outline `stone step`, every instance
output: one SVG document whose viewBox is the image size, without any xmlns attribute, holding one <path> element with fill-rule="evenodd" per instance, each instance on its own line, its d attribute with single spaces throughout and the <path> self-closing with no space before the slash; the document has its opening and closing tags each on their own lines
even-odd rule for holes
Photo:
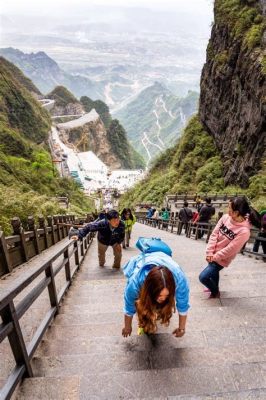
<svg viewBox="0 0 266 400">
<path fill-rule="evenodd" d="M 96 396 L 87 397 L 86 393 L 82 393 L 80 390 L 79 377 L 74 377 L 71 379 L 61 378 L 31 378 L 25 379 L 24 383 L 21 385 L 16 395 L 16 400 L 82 400 L 94 399 L 101 400 L 107 399 L 114 400 L 123 399 L 140 400 L 140 397 L 127 397 L 126 387 L 123 396 L 117 397 L 116 394 L 110 394 L 108 398 L 104 395 L 95 397 Z M 265 400 L 266 396 L 266 389 L 252 389 L 248 390 L 234 391 L 222 393 L 223 392 L 209 394 L 209 391 L 202 395 L 189 394 L 187 395 L 181 395 L 167 396 L 167 400 Z M 141 400 L 166 400 L 166 396 L 160 397 L 148 396 L 148 393 L 146 397 L 141 397 Z"/>
<path fill-rule="evenodd" d="M 201 329 L 188 329 L 185 335 L 182 339 L 177 340 L 177 347 L 204 347 L 207 343 L 207 346 L 216 346 L 245 345 L 262 344 L 266 343 L 266 326 L 261 327 L 245 327 L 225 328 L 222 330 L 209 329 L 205 331 Z M 122 325 L 118 326 L 115 324 L 106 325 L 104 330 L 102 324 L 93 326 L 89 325 L 77 325 L 70 328 L 67 326 L 54 325 L 50 327 L 46 336 L 46 340 L 52 341 L 57 340 L 71 341 L 77 339 L 82 341 L 90 339 L 94 341 L 99 340 L 102 344 L 103 348 L 106 342 L 115 342 L 121 337 L 122 343 L 127 340 L 137 340 L 136 331 L 137 333 L 137 324 L 134 319 L 132 336 L 127 339 L 122 338 L 121 333 Z M 165 335 L 169 336 L 169 333 L 164 333 L 166 328 L 159 327 L 162 337 Z M 171 333 L 171 327 L 167 330 Z"/>
<path fill-rule="evenodd" d="M 86 332 L 80 332 L 79 330 L 75 330 L 72 334 L 72 336 L 69 335 L 59 338 L 53 333 L 44 340 L 37 353 L 38 357 L 45 356 L 56 356 L 69 354 L 100 353 L 112 352 L 124 354 L 130 351 L 145 351 L 153 350 L 155 345 L 161 349 L 199 347 L 203 347 L 207 345 L 207 342 L 202 332 L 190 332 L 181 339 L 177 339 L 173 335 L 165 334 L 157 334 L 152 337 L 146 335 L 138 336 L 134 334 L 127 338 L 123 338 L 121 334 L 116 336 L 104 336 L 92 337 L 87 335 Z"/>
<path fill-rule="evenodd" d="M 147 360 L 144 362 L 149 364 L 149 369 L 139 369 L 140 365 L 140 360 L 130 359 L 124 364 L 125 370 L 116 370 L 116 363 L 102 364 L 103 371 L 98 373 L 99 365 L 96 364 L 96 368 L 94 372 L 80 376 L 80 399 L 141 399 L 145 398 L 150 399 L 161 398 L 174 399 L 178 396 L 184 395 L 197 396 L 212 395 L 218 393 L 220 397 L 225 393 L 232 395 L 234 393 L 249 391 L 253 389 L 263 389 L 264 393 L 266 388 L 266 363 L 228 364 L 224 365 L 171 368 L 165 369 L 158 369 Z M 58 360 L 59 366 L 61 361 L 65 362 L 59 370 L 65 374 L 75 375 L 79 370 L 79 366 L 83 365 L 82 369 L 85 369 L 84 363 L 86 359 L 79 363 L 77 362 L 72 366 L 66 363 L 66 356 L 63 360 Z M 51 361 L 46 367 L 49 375 L 56 372 L 55 367 L 55 361 Z M 90 371 L 94 368 L 86 362 L 86 365 Z M 135 361 L 135 368 L 129 371 L 129 366 L 133 367 Z"/>
<path fill-rule="evenodd" d="M 80 378 L 77 376 L 73 376 L 69 377 L 59 377 L 39 378 L 29 378 L 25 379 L 19 388 L 15 398 L 18 400 L 79 400 L 80 398 L 79 394 L 80 390 Z"/>
<path fill-rule="evenodd" d="M 232 309 L 237 308 L 237 310 L 246 310 L 263 311 L 265 308 L 266 297 L 235 298 L 225 297 L 218 299 L 208 299 L 208 294 L 204 293 L 190 296 L 190 303 L 191 307 L 189 314 L 195 310 L 198 312 L 198 308 L 202 309 L 218 307 L 222 307 L 225 312 L 226 307 Z M 60 309 L 60 314 L 71 313 L 81 313 L 101 309 L 108 309 L 109 312 L 116 312 L 119 310 L 123 310 L 124 305 L 124 301 L 122 296 L 114 298 L 113 297 L 111 302 L 108 296 L 101 298 L 86 296 L 88 297 L 78 297 L 74 299 L 73 297 L 66 299 Z"/>
<path fill-rule="evenodd" d="M 166 399 L 171 400 L 212 400 L 210 399 L 217 400 L 265 400 L 266 398 L 266 389 L 250 389 L 252 390 L 239 391 L 235 392 L 221 393 L 215 393 L 211 395 L 207 394 L 198 396 L 192 395 L 171 396 Z"/>
<path fill-rule="evenodd" d="M 111 324 L 103 323 L 97 324 L 79 324 L 70 326 L 68 325 L 62 325 L 53 323 L 53 325 L 49 327 L 46 336 L 49 340 L 59 339 L 63 338 L 67 340 L 68 338 L 71 339 L 77 336 L 88 338 L 87 337 L 93 338 L 97 337 L 101 337 L 105 338 L 109 336 L 120 336 L 122 331 L 123 319 L 118 325 L 117 323 Z M 137 323 L 135 320 L 133 323 L 133 331 L 137 333 Z"/>
<path fill-rule="evenodd" d="M 97 286 L 101 286 L 101 284 L 110 284 L 110 286 L 122 286 L 127 280 L 121 272 L 122 271 L 111 270 L 108 272 L 103 269 L 99 269 L 99 279 L 92 279 L 91 276 L 87 279 L 86 278 L 87 272 L 85 273 L 80 272 L 77 278 L 73 283 L 72 286 L 76 288 L 84 286 L 84 287 L 97 285 Z M 222 280 L 228 284 L 231 282 L 233 286 L 240 281 L 247 282 L 250 284 L 262 284 L 266 276 L 265 266 L 261 262 L 256 269 L 253 265 L 252 268 L 247 272 L 245 266 L 245 279 L 243 279 L 243 273 L 238 271 L 234 271 L 234 267 L 222 270 L 220 274 L 221 274 Z M 198 274 L 202 271 L 204 267 L 199 267 L 196 271 L 192 272 L 186 272 L 186 275 L 189 281 L 193 281 L 198 282 Z M 108 275 L 112 275 L 115 279 L 110 281 L 105 278 L 110 276 Z M 95 274 L 95 271 L 91 271 L 91 273 Z"/>
<path fill-rule="evenodd" d="M 111 266 L 103 268 L 95 269 L 87 269 L 87 270 L 80 273 L 80 279 L 87 280 L 97 280 L 102 279 L 106 281 L 110 281 L 115 280 L 115 281 L 120 280 L 120 279 L 124 281 L 125 280 L 124 275 L 121 269 L 114 270 Z"/>
<path fill-rule="evenodd" d="M 231 282 L 232 287 L 233 286 L 240 281 L 247 282 L 247 285 L 253 284 L 255 285 L 256 283 L 261 284 L 265 279 L 266 275 L 265 266 L 263 267 L 260 263 L 257 269 L 252 266 L 249 272 L 245 270 L 245 279 L 243 279 L 243 273 L 235 272 L 233 268 L 228 269 L 221 272 L 222 282 L 225 281 L 228 286 Z M 85 279 L 85 275 L 88 274 L 80 272 L 77 278 L 73 283 L 71 287 L 76 288 L 85 288 L 89 287 L 93 290 L 97 290 L 97 288 L 103 285 L 110 285 L 110 289 L 114 286 L 119 287 L 123 287 L 126 283 L 126 278 L 122 275 L 117 276 L 117 271 L 112 271 L 116 279 L 114 280 L 105 279 L 102 273 L 99 275 L 99 279 L 93 279 L 92 280 L 90 276 L 89 279 Z M 194 279 L 197 284 L 198 275 L 203 268 L 197 268 L 197 271 L 190 273 L 186 272 L 186 275 L 190 282 L 194 283 Z M 109 276 L 109 272 L 107 275 Z M 98 271 L 101 272 L 102 270 Z"/>
<path fill-rule="evenodd" d="M 82 285 L 76 288 L 72 287 L 71 288 L 68 293 L 68 299 L 86 298 L 87 297 L 96 298 L 96 297 L 100 299 L 105 297 L 109 297 L 109 299 L 116 298 L 123 295 L 126 284 L 125 280 L 122 285 L 114 285 L 109 288 L 108 282 L 102 283 L 100 285 L 96 284 L 95 286 L 91 285 Z M 225 281 L 221 279 L 220 288 L 223 297 L 265 297 L 265 288 L 264 281 L 239 281 L 235 283 L 231 281 Z M 203 286 L 199 282 L 190 283 L 190 295 L 195 296 L 201 295 L 203 290 Z"/>
<path fill-rule="evenodd" d="M 178 339 L 171 335 L 163 334 L 158 334 L 151 337 L 144 336 L 140 337 L 133 336 L 126 339 L 120 337 L 84 339 L 77 338 L 73 340 L 55 340 L 51 342 L 44 341 L 38 353 L 38 357 L 45 356 L 84 355 L 99 357 L 100 356 L 107 357 L 112 354 L 130 357 L 130 353 L 147 353 L 159 361 L 156 361 L 157 369 L 159 364 L 168 368 L 183 366 L 191 366 L 208 364 L 241 363 L 245 360 L 248 362 L 257 362 L 266 361 L 266 345 L 261 341 L 247 344 L 244 340 L 238 344 L 233 341 L 228 345 L 225 340 L 223 343 L 214 341 L 210 347 L 207 341 L 204 337 L 196 334 L 187 334 L 186 338 Z M 194 341 L 198 338 L 199 342 Z"/>
<path fill-rule="evenodd" d="M 207 348 L 207 351 L 211 347 L 218 352 L 224 348 L 229 348 L 230 346 L 247 347 L 247 352 L 250 347 L 261 348 L 263 351 L 266 338 L 266 328 L 253 328 L 252 330 L 243 328 L 225 330 L 221 336 L 219 331 L 212 330 L 207 332 L 199 331 L 188 331 L 182 339 L 176 339 L 173 335 L 165 333 L 157 334 L 150 339 L 147 335 L 139 336 L 133 331 L 131 337 L 123 338 L 121 334 L 116 336 L 100 336 L 92 337 L 85 332 L 78 329 L 71 330 L 71 335 L 63 330 L 51 332 L 43 342 L 38 351 L 38 356 L 44 355 L 46 356 L 72 354 L 118 352 L 124 353 L 130 351 L 136 351 L 153 350 L 156 343 L 156 348 L 169 350 L 169 348 L 173 349 L 180 348 L 193 348 L 197 347 L 201 349 Z"/>
<path fill-rule="evenodd" d="M 260 311 L 260 318 L 258 319 L 256 314 L 253 309 L 237 309 L 237 307 L 228 307 L 199 308 L 191 308 L 187 322 L 187 330 L 192 329 L 197 329 L 208 330 L 212 327 L 224 329 L 225 328 L 233 328 L 238 326 L 247 327 L 261 327 L 266 326 L 266 309 Z M 83 325 L 114 324 L 116 323 L 118 328 L 123 323 L 124 317 L 122 310 L 119 312 L 109 312 L 109 310 L 105 310 L 105 312 L 101 312 L 99 307 L 95 307 L 92 311 L 88 310 L 81 313 L 76 313 L 60 314 L 55 318 L 54 325 L 67 325 L 70 327 L 76 325 Z M 170 325 L 173 327 L 177 324 L 178 315 L 176 314 L 172 317 Z"/>
<path fill-rule="evenodd" d="M 239 346 L 235 345 L 231 346 L 215 347 L 172 347 L 169 342 L 173 340 L 166 341 L 165 345 L 161 347 L 160 342 L 155 334 L 151 344 L 146 343 L 147 339 L 142 346 L 134 346 L 134 342 L 125 341 L 122 347 L 114 346 L 114 350 L 109 344 L 109 351 L 107 346 L 105 350 L 99 346 L 92 348 L 89 342 L 82 341 L 78 347 L 74 343 L 66 346 L 62 343 L 57 342 L 58 347 L 50 347 L 51 356 L 35 356 L 33 364 L 37 376 L 57 376 L 73 374 L 77 371 L 82 375 L 96 373 L 100 373 L 106 370 L 106 366 L 110 366 L 113 371 L 124 371 L 154 369 L 167 369 L 172 368 L 222 366 L 247 363 L 247 364 L 256 363 L 266 363 L 266 345 L 256 344 L 249 346 L 243 345 Z M 166 343 L 169 343 L 168 348 Z M 62 372 L 62 365 L 64 369 Z"/>
</svg>

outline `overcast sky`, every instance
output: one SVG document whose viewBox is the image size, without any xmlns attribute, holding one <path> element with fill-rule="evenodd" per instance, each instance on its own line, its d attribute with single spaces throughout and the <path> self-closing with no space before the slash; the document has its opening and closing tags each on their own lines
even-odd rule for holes
<svg viewBox="0 0 266 400">
<path fill-rule="evenodd" d="M 17 15 L 20 14 L 29 15 L 52 14 L 57 13 L 61 9 L 62 14 L 65 13 L 66 9 L 73 8 L 79 13 L 84 7 L 87 8 L 92 5 L 105 5 L 112 6 L 135 7 L 147 7 L 153 9 L 169 10 L 170 9 L 179 10 L 183 12 L 192 12 L 194 15 L 198 13 L 202 15 L 209 14 L 212 7 L 209 6 L 213 3 L 213 0 L 89 0 L 47 0 L 43 1 L 39 0 L 0 0 L 0 10 L 1 14 Z"/>
</svg>

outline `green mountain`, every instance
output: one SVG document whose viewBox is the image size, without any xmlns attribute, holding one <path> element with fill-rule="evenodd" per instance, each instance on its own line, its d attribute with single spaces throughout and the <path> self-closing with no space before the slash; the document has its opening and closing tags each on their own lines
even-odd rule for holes
<svg viewBox="0 0 266 400">
<path fill-rule="evenodd" d="M 80 99 L 81 104 L 82 104 L 84 109 L 87 113 L 94 109 L 96 110 L 103 122 L 106 128 L 107 130 L 112 120 L 111 114 L 110 113 L 109 108 L 103 101 L 99 100 L 94 101 L 90 98 L 86 96 L 82 96 Z"/>
<path fill-rule="evenodd" d="M 57 202 L 50 199 L 56 196 L 68 196 L 72 204 L 72 210 L 76 212 L 86 212 L 92 205 L 72 181 L 60 178 L 54 168 L 47 145 L 47 141 L 51 123 L 49 114 L 32 95 L 29 90 L 34 88 L 18 69 L 4 58 L 0 57 L 0 225 L 6 232 L 10 232 L 9 220 L 14 216 L 19 216 L 24 222 L 29 215 L 48 215 L 66 211 L 60 210 Z"/>
<path fill-rule="evenodd" d="M 56 86 L 51 92 L 47 94 L 47 98 L 55 100 L 57 106 L 61 106 L 63 107 L 70 103 L 78 103 L 78 101 L 75 97 L 68 89 L 63 86 Z"/>
<path fill-rule="evenodd" d="M 155 84 L 142 91 L 136 99 L 113 115 L 121 121 L 126 130 L 130 141 L 133 146 L 144 158 L 147 163 L 151 161 L 154 157 L 175 143 L 180 135 L 189 117 L 197 111 L 198 94 L 194 92 L 189 92 L 185 98 L 179 98 L 175 96 L 166 88 L 161 84 L 157 82 Z"/>
<path fill-rule="evenodd" d="M 123 197 L 121 205 L 131 205 L 141 201 L 161 204 L 163 198 L 166 193 L 203 192 L 225 192 L 230 193 L 241 192 L 247 194 L 258 209 L 266 209 L 265 189 L 266 185 L 266 158 L 265 150 L 266 124 L 265 119 L 266 77 L 265 40 L 263 36 L 266 24 L 261 1 L 251 0 L 216 0 L 214 5 L 215 19 L 207 51 L 207 58 L 202 72 L 199 114 L 191 119 L 177 144 L 160 155 L 154 163 L 146 179 L 138 184 Z"/>
<path fill-rule="evenodd" d="M 13 76 L 15 76 L 16 80 L 24 87 L 30 92 L 35 95 L 41 95 L 41 93 L 39 90 L 28 77 L 25 76 L 22 71 L 13 64 L 3 57 L 0 57 L 1 61 L 1 64 L 6 67 Z"/>
</svg>

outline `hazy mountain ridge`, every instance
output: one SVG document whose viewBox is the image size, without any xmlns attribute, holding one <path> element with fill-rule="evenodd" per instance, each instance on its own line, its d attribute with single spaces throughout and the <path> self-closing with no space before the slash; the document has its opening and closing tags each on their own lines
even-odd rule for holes
<svg viewBox="0 0 266 400">
<path fill-rule="evenodd" d="M 103 95 L 105 84 L 101 82 L 93 82 L 85 76 L 70 74 L 61 69 L 55 61 L 42 51 L 36 53 L 26 54 L 19 50 L 11 48 L 7 48 L 5 49 L 0 49 L 0 54 L 16 65 L 16 66 L 22 70 L 25 75 L 29 77 L 40 90 L 43 93 L 47 93 L 53 90 L 57 86 L 62 85 L 72 92 L 75 96 L 79 97 L 83 95 L 88 94 L 95 100 L 103 97 Z"/>
</svg>

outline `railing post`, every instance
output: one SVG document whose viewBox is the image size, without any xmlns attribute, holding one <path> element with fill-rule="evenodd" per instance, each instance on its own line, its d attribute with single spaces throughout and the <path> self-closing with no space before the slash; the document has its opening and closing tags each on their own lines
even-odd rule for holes
<svg viewBox="0 0 266 400">
<path fill-rule="evenodd" d="M 7 246 L 4 234 L 1 227 L 0 228 L 0 246 L 2 250 L 3 258 L 3 267 L 2 271 L 4 274 L 7 273 L 11 272 L 13 268 L 12 267 L 10 260 Z"/>
<path fill-rule="evenodd" d="M 48 216 L 47 219 L 49 228 L 50 226 L 51 228 L 51 232 L 52 244 L 55 244 L 56 243 L 55 236 L 55 232 L 53 218 L 52 216 Z"/>
<path fill-rule="evenodd" d="M 39 217 L 38 220 L 39 224 L 39 228 L 42 229 L 43 229 L 44 233 L 45 248 L 47 249 L 49 247 L 48 240 L 48 234 L 46 225 L 44 217 Z"/>
<path fill-rule="evenodd" d="M 58 224 L 59 220 L 58 221 L 58 217 L 57 215 L 53 217 L 54 223 L 57 227 L 56 230 L 57 228 L 57 239 L 59 239 L 55 242 L 57 242 L 61 240 L 60 228 L 60 225 Z"/>
<path fill-rule="evenodd" d="M 28 261 L 29 259 L 26 242 L 24 230 L 21 224 L 20 218 L 16 217 L 15 217 L 11 219 L 11 224 L 13 228 L 13 235 L 19 235 L 20 237 L 22 250 L 23 252 L 23 257 L 25 261 Z"/>
<path fill-rule="evenodd" d="M 66 280 L 70 282 L 71 280 L 71 272 L 70 268 L 69 251 L 69 247 L 65 250 L 64 255 L 64 259 L 68 259 L 67 260 L 65 264 L 65 272 Z"/>
<path fill-rule="evenodd" d="M 83 238 L 80 245 L 81 253 L 81 257 L 84 257 L 84 240 Z"/>
<path fill-rule="evenodd" d="M 78 245 L 78 241 L 75 241 L 74 244 L 75 260 L 75 265 L 79 267 L 80 265 L 79 258 Z"/>
<path fill-rule="evenodd" d="M 61 225 L 64 221 L 63 222 L 63 217 L 64 216 L 60 215 L 58 217 L 59 224 L 58 227 L 60 234 L 60 238 L 61 238 L 60 240 L 64 238 L 65 237 L 64 234 L 64 227 L 65 226 Z"/>
<path fill-rule="evenodd" d="M 65 225 L 62 226 L 63 230 L 63 237 L 65 238 L 67 235 L 67 229 L 66 225 Z M 67 223 L 67 217 L 68 216 L 64 215 L 62 217 L 62 222 L 65 224 Z"/>
<path fill-rule="evenodd" d="M 35 224 L 34 218 L 33 216 L 29 216 L 28 219 L 28 230 L 34 232 L 34 243 L 37 255 L 41 253 L 39 244 L 37 228 Z"/>
<path fill-rule="evenodd" d="M 46 268 L 45 273 L 46 277 L 51 278 L 51 282 L 49 283 L 48 288 L 49 295 L 51 307 L 56 307 L 58 313 L 59 306 L 57 294 L 54 277 L 53 268 L 52 264 L 51 264 Z"/>
<path fill-rule="evenodd" d="M 25 344 L 18 319 L 13 301 L 11 301 L 6 307 L 1 310 L 1 316 L 4 324 L 11 322 L 13 323 L 13 329 L 9 335 L 8 334 L 8 339 L 15 359 L 17 366 L 25 365 L 26 369 L 26 374 L 28 377 L 32 377 L 33 373 Z"/>
</svg>

